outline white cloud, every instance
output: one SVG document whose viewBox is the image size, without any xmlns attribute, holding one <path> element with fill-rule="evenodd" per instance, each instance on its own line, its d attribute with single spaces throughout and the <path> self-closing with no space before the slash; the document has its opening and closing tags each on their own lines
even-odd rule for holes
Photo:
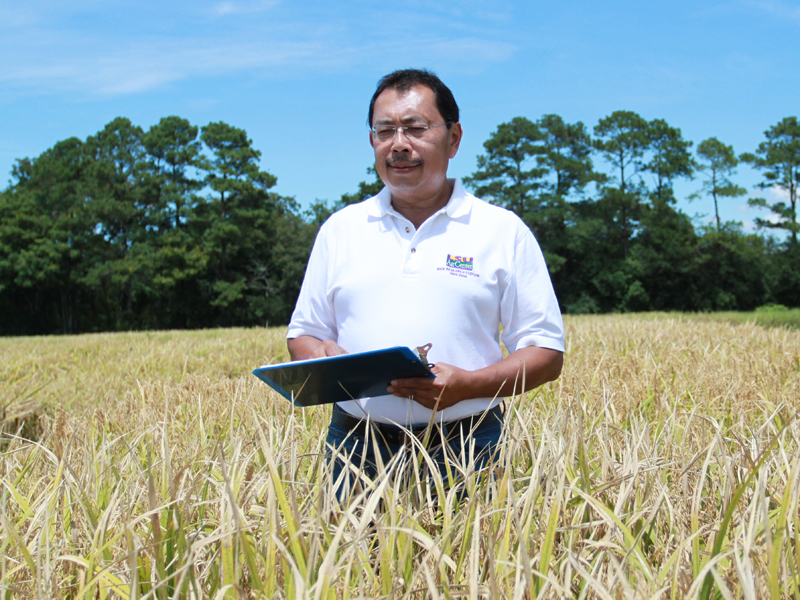
<svg viewBox="0 0 800 600">
<path fill-rule="evenodd" d="M 769 188 L 769 194 L 773 201 L 777 201 L 788 202 L 790 198 L 788 190 L 779 186 L 775 185 Z"/>
<path fill-rule="evenodd" d="M 505 23 L 511 19 L 514 11 L 513 4 L 507 0 L 460 0 L 456 2 L 449 0 L 415 0 L 412 5 L 418 11 L 423 13 L 438 12 L 456 19 L 474 19 L 484 23 Z"/>
<path fill-rule="evenodd" d="M 218 4 L 213 7 L 213 11 L 216 15 L 221 16 L 240 14 L 249 14 L 261 12 L 268 10 L 274 7 L 279 3 L 278 0 L 258 0 L 260 1 L 241 2 L 225 1 Z"/>
<path fill-rule="evenodd" d="M 156 44 L 136 44 L 97 55 L 80 50 L 70 55 L 56 58 L 47 65 L 22 65 L 0 73 L 0 80 L 53 91 L 82 90 L 104 95 L 121 95 L 144 92 L 174 82 L 200 76 L 217 76 L 244 70 L 260 69 L 319 60 L 323 55 L 322 49 L 317 42 L 229 43 L 210 45 L 201 41 L 190 41 Z"/>
<path fill-rule="evenodd" d="M 0 28 L 5 29 L 14 29 L 34 23 L 37 19 L 33 12 L 21 6 L 4 5 L 0 4 Z"/>
<path fill-rule="evenodd" d="M 746 213 L 751 213 L 754 211 L 759 212 L 763 209 L 756 207 L 751 206 L 745 203 L 737 205 L 736 210 L 737 212 Z"/>
<path fill-rule="evenodd" d="M 742 4 L 754 8 L 778 17 L 782 19 L 788 19 L 800 21 L 800 7 L 788 4 L 779 0 L 745 0 Z"/>
<path fill-rule="evenodd" d="M 510 58 L 519 48 L 500 28 L 494 31 L 471 20 L 457 18 L 456 13 L 467 8 L 434 0 L 420 35 L 419 14 L 406 12 L 407 7 L 376 5 L 370 0 L 353 0 L 348 12 L 322 4 L 304 8 L 277 0 L 214 0 L 202 7 L 184 0 L 167 4 L 145 0 L 137 12 L 128 12 L 129 6 L 100 4 L 98 0 L 78 0 L 63 9 L 51 4 L 57 0 L 33 0 L 28 12 L 0 7 L 0 16 L 19 24 L 17 29 L 1 29 L 0 42 L 0 99 L 41 94 L 71 93 L 87 96 L 119 96 L 146 92 L 184 81 L 228 76 L 258 78 L 278 72 L 313 73 L 324 69 L 342 71 L 365 68 L 383 71 L 388 63 L 422 64 L 452 71 L 475 72 Z M 488 11 L 490 0 L 468 0 L 468 7 Z M 398 35 L 386 35 L 381 25 L 395 22 Z M 414 0 L 419 7 L 427 0 Z"/>
<path fill-rule="evenodd" d="M 0 29 L 5 29 L 11 31 L 24 27 L 29 27 L 46 23 L 62 22 L 76 16 L 86 16 L 94 11 L 106 8 L 107 3 L 102 0 L 71 0 L 67 3 L 60 0 L 27 0 L 23 2 L 4 2 L 0 0 Z"/>
<path fill-rule="evenodd" d="M 144 92 L 187 79 L 247 73 L 256 76 L 266 71 L 287 67 L 301 71 L 312 71 L 325 68 L 346 68 L 402 55 L 410 61 L 427 61 L 432 55 L 456 68 L 474 69 L 507 59 L 517 49 L 509 43 L 468 37 L 451 39 L 433 38 L 418 41 L 411 52 L 403 43 L 385 42 L 343 43 L 331 31 L 295 41 L 285 41 L 266 35 L 259 41 L 222 39 L 210 44 L 207 39 L 200 39 L 104 44 L 86 40 L 77 45 L 59 44 L 59 48 L 39 47 L 37 56 L 6 65 L 0 71 L 0 83 L 37 89 L 41 92 L 77 91 L 103 95 L 124 95 Z"/>
<path fill-rule="evenodd" d="M 784 219 L 767 208 L 755 207 L 745 204 L 741 204 L 736 207 L 739 212 L 751 213 L 755 212 L 757 217 L 763 220 L 774 224 L 781 223 Z M 778 186 L 773 186 L 767 190 L 768 202 L 784 201 L 788 201 L 788 191 Z M 743 220 L 743 227 L 746 232 L 751 233 L 759 231 L 753 220 Z"/>
<path fill-rule="evenodd" d="M 789 192 L 784 188 L 777 185 L 774 185 L 766 189 L 766 199 L 768 203 L 781 202 L 789 202 Z M 754 207 L 746 203 L 744 203 L 737 206 L 737 210 L 741 212 L 749 212 L 754 210 L 762 212 L 766 212 L 770 209 L 764 208 Z M 750 194 L 754 197 L 764 197 L 764 194 L 757 192 Z"/>
<path fill-rule="evenodd" d="M 768 201 L 775 202 L 789 202 L 789 195 L 788 190 L 778 186 L 771 186 L 768 191 L 769 196 Z M 775 224 L 785 221 L 784 218 L 770 211 L 763 216 L 764 219 Z M 765 212 L 767 209 L 763 209 Z"/>
<path fill-rule="evenodd" d="M 742 221 L 742 228 L 744 232 L 749 234 L 759 232 L 759 228 L 756 225 L 754 221 L 750 220 Z"/>
</svg>

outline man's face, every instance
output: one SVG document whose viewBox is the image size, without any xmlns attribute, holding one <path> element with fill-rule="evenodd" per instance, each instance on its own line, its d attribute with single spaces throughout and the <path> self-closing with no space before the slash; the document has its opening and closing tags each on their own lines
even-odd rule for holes
<svg viewBox="0 0 800 600">
<path fill-rule="evenodd" d="M 375 153 L 376 169 L 381 179 L 391 192 L 394 199 L 412 201 L 417 200 L 424 201 L 439 194 L 446 184 L 446 173 L 449 160 L 455 156 L 461 139 L 461 126 L 457 123 L 449 127 L 436 127 L 445 123 L 437 108 L 433 91 L 426 86 L 416 86 L 404 92 L 388 89 L 381 93 L 375 101 L 372 126 L 393 125 L 399 129 L 392 139 L 380 141 L 370 132 L 370 141 Z M 399 128 L 413 125 L 426 125 L 431 128 L 420 138 L 410 138 Z"/>
</svg>

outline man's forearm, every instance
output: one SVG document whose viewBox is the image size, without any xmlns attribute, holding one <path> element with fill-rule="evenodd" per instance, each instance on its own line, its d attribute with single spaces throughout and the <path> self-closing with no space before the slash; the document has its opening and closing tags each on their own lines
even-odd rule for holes
<svg viewBox="0 0 800 600">
<path fill-rule="evenodd" d="M 560 375 L 563 363 L 563 352 L 539 347 L 525 347 L 513 353 L 500 362 L 471 373 L 473 397 L 480 397 L 509 396 L 533 389 L 547 382 L 557 379 Z"/>
<path fill-rule="evenodd" d="M 437 407 L 441 410 L 464 400 L 484 397 L 509 396 L 527 391 L 549 381 L 555 380 L 560 374 L 564 355 L 559 351 L 536 347 L 528 347 L 517 351 L 498 363 L 475 371 L 469 371 L 444 363 L 437 363 L 432 370 L 436 378 L 416 378 L 393 380 L 388 388 L 387 393 L 406 398 L 411 398 L 430 409 Z"/>
<path fill-rule="evenodd" d="M 292 361 L 300 360 L 345 354 L 347 352 L 331 340 L 321 340 L 312 336 L 305 335 L 295 338 L 287 339 L 287 344 Z"/>
</svg>

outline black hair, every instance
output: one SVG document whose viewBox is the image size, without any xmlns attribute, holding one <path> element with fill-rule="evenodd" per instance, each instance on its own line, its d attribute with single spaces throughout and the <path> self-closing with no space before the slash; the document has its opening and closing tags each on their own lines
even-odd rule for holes
<svg viewBox="0 0 800 600">
<path fill-rule="evenodd" d="M 395 71 L 383 77 L 379 82 L 376 90 L 370 102 L 368 117 L 368 125 L 371 129 L 375 103 L 378 96 L 388 89 L 393 89 L 401 93 L 409 90 L 413 87 L 421 85 L 430 88 L 434 93 L 437 109 L 446 122 L 448 130 L 454 123 L 459 122 L 459 109 L 451 91 L 433 72 L 422 69 L 405 69 Z"/>
</svg>

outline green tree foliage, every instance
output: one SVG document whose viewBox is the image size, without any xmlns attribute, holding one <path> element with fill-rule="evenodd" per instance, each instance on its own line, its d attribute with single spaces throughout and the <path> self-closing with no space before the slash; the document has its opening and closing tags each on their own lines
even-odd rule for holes
<svg viewBox="0 0 800 600">
<path fill-rule="evenodd" d="M 535 122 L 542 136 L 535 160 L 543 176 L 538 184 L 534 207 L 522 216 L 544 245 L 551 271 L 558 272 L 570 258 L 570 227 L 574 224 L 576 215 L 574 201 L 580 199 L 587 184 L 604 180 L 601 176 L 593 170 L 591 139 L 583 123 L 568 124 L 559 115 L 547 114 Z"/>
<path fill-rule="evenodd" d="M 650 143 L 648 122 L 636 113 L 631 111 L 616 111 L 610 115 L 600 120 L 594 129 L 595 139 L 595 147 L 611 167 L 612 173 L 598 200 L 602 207 L 602 217 L 607 226 L 610 239 L 620 250 L 622 257 L 627 256 L 630 244 L 642 214 L 642 208 L 644 189 L 640 176 L 645 167 L 643 160 Z"/>
<path fill-rule="evenodd" d="M 208 262 L 208 256 L 200 242 L 186 226 L 194 220 L 195 194 L 204 186 L 199 173 L 207 165 L 198 136 L 198 127 L 176 115 L 163 118 L 143 135 L 142 140 L 147 156 L 142 165 L 144 202 L 147 207 L 146 227 L 150 233 L 136 249 L 140 263 L 147 266 L 149 307 L 154 308 L 161 304 L 174 305 L 191 284 L 192 280 L 202 274 Z M 157 323 L 159 316 L 148 311 L 143 316 L 148 323 Z"/>
<path fill-rule="evenodd" d="M 197 139 L 198 127 L 191 125 L 188 120 L 175 116 L 170 116 L 161 119 L 159 123 L 152 126 L 141 139 L 148 156 L 146 182 L 147 201 L 150 207 L 153 224 L 160 229 L 179 229 L 186 220 L 186 212 L 191 210 L 193 201 L 192 194 L 202 188 L 202 182 L 195 177 L 196 170 L 204 167 L 201 144 Z"/>
<path fill-rule="evenodd" d="M 309 255 L 319 226 L 308 222 L 302 217 L 299 208 L 293 199 L 274 196 L 276 208 L 272 215 L 267 244 L 262 253 L 254 255 L 247 266 L 248 280 L 248 297 L 245 312 L 237 322 L 242 322 L 243 317 L 256 318 L 259 323 L 286 324 L 292 312 L 300 289 Z"/>
<path fill-rule="evenodd" d="M 323 224 L 333 213 L 349 205 L 360 202 L 376 195 L 383 189 L 384 185 L 378 176 L 374 165 L 367 168 L 367 174 L 372 176 L 371 181 L 363 181 L 358 184 L 358 190 L 353 193 L 344 193 L 338 201 L 331 203 L 319 200 L 313 203 L 305 213 L 306 218 L 313 224 L 318 226 Z"/>
<path fill-rule="evenodd" d="M 646 133 L 648 145 L 641 171 L 650 175 L 654 185 L 648 190 L 649 201 L 643 205 L 639 226 L 631 258 L 635 260 L 640 271 L 636 280 L 649 300 L 647 308 L 661 310 L 673 307 L 683 310 L 692 305 L 692 298 L 695 294 L 691 268 L 696 235 L 690 220 L 686 215 L 674 209 L 675 199 L 673 185 L 676 179 L 692 177 L 693 171 L 693 161 L 690 152 L 692 142 L 683 139 L 681 129 L 670 126 L 664 119 L 655 119 L 647 122 Z"/>
<path fill-rule="evenodd" d="M 113 308 L 113 325 L 123 328 L 131 324 L 134 310 L 134 297 L 147 288 L 148 266 L 138 251 L 138 247 L 151 233 L 140 225 L 149 219 L 142 177 L 145 152 L 142 142 L 143 130 L 126 118 L 118 117 L 105 126 L 101 131 L 87 139 L 84 145 L 86 175 L 82 186 L 90 214 L 96 223 L 96 229 L 100 236 L 92 253 L 92 263 L 81 281 L 91 287 L 104 290 L 102 295 L 109 309 Z"/>
<path fill-rule="evenodd" d="M 372 176 L 371 181 L 363 181 L 358 184 L 358 191 L 354 193 L 346 193 L 342 195 L 339 201 L 335 205 L 337 211 L 343 207 L 363 201 L 378 194 L 383 189 L 384 185 L 378 176 L 374 165 L 367 168 L 366 173 Z"/>
<path fill-rule="evenodd" d="M 699 160 L 696 161 L 696 169 L 705 176 L 701 191 L 712 196 L 714 203 L 717 232 L 721 231 L 721 225 L 718 202 L 720 198 L 732 198 L 747 194 L 743 187 L 733 184 L 728 177 L 734 174 L 739 162 L 732 147 L 721 142 L 717 138 L 713 137 L 702 141 L 697 148 L 697 153 Z M 698 194 L 693 194 L 690 199 L 697 198 Z"/>
<path fill-rule="evenodd" d="M 463 180 L 477 195 L 512 210 L 527 223 L 539 240 L 554 278 L 569 277 L 569 268 L 562 270 L 574 255 L 571 239 L 576 207 L 572 202 L 579 199 L 587 184 L 600 180 L 601 176 L 593 170 L 591 158 L 591 140 L 583 123 L 568 124 L 558 115 L 548 114 L 533 122 L 523 117 L 517 117 L 510 122 L 501 124 L 484 145 L 486 153 L 478 157 L 478 171 Z"/>
<path fill-rule="evenodd" d="M 765 198 L 750 199 L 750 205 L 768 208 L 776 215 L 777 221 L 757 219 L 757 224 L 762 227 L 786 230 L 789 234 L 791 243 L 796 245 L 798 233 L 800 229 L 797 218 L 798 187 L 800 183 L 800 126 L 797 117 L 786 117 L 765 132 L 766 140 L 759 145 L 755 153 L 745 153 L 740 158 L 763 172 L 764 180 L 758 186 L 763 189 L 774 189 L 786 196 L 786 201 L 780 200 L 770 204 Z"/>
<path fill-rule="evenodd" d="M 691 142 L 684 140 L 680 130 L 659 119 L 648 121 L 633 111 L 616 111 L 598 122 L 594 129 L 595 147 L 610 168 L 609 176 L 596 201 L 585 211 L 595 224 L 592 247 L 603 256 L 603 262 L 589 261 L 595 268 L 585 276 L 592 283 L 599 305 L 605 310 L 642 310 L 682 305 L 691 287 L 686 269 L 695 239 L 693 227 L 686 217 L 672 208 L 675 201 L 673 186 L 674 180 L 692 175 Z"/>
<path fill-rule="evenodd" d="M 266 191 L 275 185 L 277 179 L 272 175 L 259 169 L 260 152 L 253 147 L 244 130 L 219 122 L 203 127 L 201 138 L 212 152 L 212 158 L 207 169 L 206 183 L 212 191 L 204 200 L 202 214 L 205 218 L 206 236 L 209 247 L 216 255 L 219 281 L 225 281 L 227 274 L 227 265 L 230 257 L 238 253 L 240 243 L 248 243 L 246 237 L 255 220 L 262 219 L 270 199 Z M 238 294 L 230 291 L 238 286 L 237 282 L 230 286 L 220 286 L 221 293 L 218 301 L 224 306 Z"/>
<path fill-rule="evenodd" d="M 727 181 L 730 165 L 720 158 L 726 153 L 705 143 L 699 153 L 702 159 L 695 163 L 690 152 L 692 143 L 684 139 L 680 130 L 661 119 L 648 121 L 633 111 L 617 111 L 599 121 L 591 141 L 580 123 L 576 134 L 551 136 L 551 132 L 565 131 L 563 121 L 555 115 L 547 115 L 535 123 L 520 117 L 500 126 L 485 144 L 486 152 L 478 158 L 478 169 L 466 181 L 478 195 L 518 210 L 537 235 L 547 258 L 555 287 L 563 308 L 568 312 L 747 309 L 776 297 L 786 298 L 784 290 L 793 289 L 787 272 L 773 267 L 786 262 L 759 236 L 744 234 L 736 227 L 695 230 L 689 218 L 674 207 L 676 200 L 672 185 L 680 178 L 691 178 L 697 168 L 710 177 L 703 189 L 721 195 L 741 190 Z M 578 167 L 565 172 L 558 161 L 564 156 L 573 156 Z M 592 166 L 593 155 L 602 157 L 607 173 L 597 173 Z M 569 153 L 552 151 L 563 148 L 562 139 L 580 140 L 577 145 L 568 145 Z"/>
<path fill-rule="evenodd" d="M 697 288 L 701 293 L 694 300 L 695 310 L 752 310 L 769 301 L 769 297 L 765 275 L 772 267 L 773 257 L 769 252 L 767 241 L 760 236 L 752 234 L 744 234 L 732 225 L 719 231 L 711 227 L 701 228 L 697 248 L 695 278 L 698 283 Z"/>
<path fill-rule="evenodd" d="M 89 263 L 88 258 L 97 244 L 98 235 L 94 230 L 94 222 L 88 215 L 83 193 L 86 164 L 82 142 L 75 137 L 58 143 L 35 159 L 21 159 L 14 167 L 12 185 L 0 194 L 0 295 L 4 300 L 4 333 L 47 333 L 53 331 L 69 332 L 80 327 L 81 307 L 88 297 L 82 281 Z"/>
<path fill-rule="evenodd" d="M 1 333 L 39 333 L 138 328 L 195 327 L 287 321 L 295 301 L 317 226 L 303 220 L 295 201 L 270 192 L 276 178 L 258 167 L 259 154 L 243 130 L 218 122 L 204 127 L 202 140 L 198 140 L 198 129 L 183 118 L 168 116 L 145 132 L 125 118 L 117 118 L 84 142 L 74 138 L 61 142 L 35 159 L 21 159 L 14 168 L 12 185 L 0 193 L 0 310 L 15 317 L 2 321 Z"/>
<path fill-rule="evenodd" d="M 544 135 L 537 124 L 524 117 L 516 117 L 509 122 L 500 124 L 497 129 L 484 144 L 485 154 L 478 156 L 478 169 L 472 176 L 464 178 L 464 183 L 473 189 L 477 195 L 511 210 L 521 217 L 538 208 L 537 192 L 543 185 L 542 179 L 548 172 L 547 168 L 540 165 L 536 158 L 542 155 Z"/>
<path fill-rule="evenodd" d="M 800 306 L 800 255 L 800 244 L 793 243 L 787 244 L 776 244 L 773 240 L 767 239 L 767 255 L 769 259 L 764 276 L 764 282 L 767 292 L 766 298 L 767 302 L 791 306 Z"/>
<path fill-rule="evenodd" d="M 662 119 L 654 119 L 647 124 L 647 132 L 649 143 L 650 159 L 644 164 L 644 170 L 649 172 L 654 176 L 655 186 L 651 194 L 653 204 L 664 203 L 675 203 L 672 185 L 677 178 L 691 178 L 694 170 L 694 165 L 690 152 L 692 142 L 684 140 L 680 129 L 670 126 Z"/>
<path fill-rule="evenodd" d="M 276 177 L 260 167 L 260 154 L 243 130 L 218 121 L 200 128 L 179 117 L 170 115 L 144 131 L 122 116 L 85 141 L 70 137 L 37 156 L 16 162 L 9 186 L 0 192 L 0 314 L 0 335 L 125 329 L 205 327 L 287 322 L 296 301 L 311 246 L 321 223 L 334 211 L 374 195 L 383 187 L 372 166 L 356 190 L 331 203 L 318 201 L 303 213 L 294 199 L 273 193 Z M 786 199 L 776 203 L 754 202 L 773 211 L 779 222 L 760 223 L 789 232 L 789 242 L 743 233 L 737 223 L 720 224 L 718 200 L 745 192 L 729 180 L 737 164 L 733 149 L 712 138 L 699 144 L 695 162 L 680 130 L 659 119 L 649 121 L 630 111 L 616 111 L 596 124 L 593 141 L 582 122 L 571 124 L 551 113 L 533 121 L 521 116 L 499 126 L 486 142 L 476 171 L 464 181 L 480 196 L 517 212 L 535 234 L 545 254 L 557 294 L 566 312 L 752 309 L 769 302 L 800 306 L 800 246 L 797 242 L 796 207 L 800 150 L 797 120 L 791 116 L 770 129 L 756 153 L 742 156 L 765 174 L 760 188 L 777 189 Z M 694 228 L 689 218 L 675 207 L 674 181 L 691 176 L 696 169 L 704 178 L 701 191 L 714 197 L 717 225 Z M 594 170 L 600 156 L 604 172 Z"/>
</svg>

